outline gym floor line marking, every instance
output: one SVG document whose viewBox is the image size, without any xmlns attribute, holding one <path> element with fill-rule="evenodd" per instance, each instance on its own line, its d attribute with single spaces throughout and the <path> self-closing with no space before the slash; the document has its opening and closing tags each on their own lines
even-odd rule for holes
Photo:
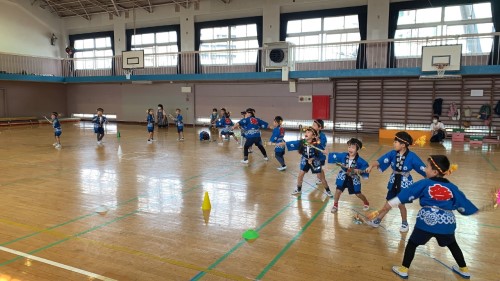
<svg viewBox="0 0 500 281">
<path fill-rule="evenodd" d="M 199 280 L 201 278 L 207 273 L 208 273 L 220 263 L 226 259 L 230 255 L 245 243 L 245 240 L 240 240 L 237 244 L 211 265 L 207 269 L 207 271 L 202 271 L 192 278 L 191 281 Z M 263 224 L 256 229 L 257 232 L 261 230 L 287 209 L 294 203 L 301 199 L 302 194 L 289 203 L 269 219 Z M 317 189 L 316 186 L 306 181 L 302 181 L 312 187 L 312 190 L 307 193 L 309 193 Z M 369 159 L 373 158 L 376 153 L 383 147 L 379 146 L 379 149 L 374 153 L 372 155 Z M 295 177 L 297 176 L 288 171 L 284 171 L 288 174 L 292 175 Z M 322 210 L 328 204 L 329 200 L 327 200 Z"/>
<path fill-rule="evenodd" d="M 490 166 L 494 171 L 497 171 L 497 169 L 495 165 L 493 164 L 489 158 L 485 158 L 487 157 L 483 154 L 481 154 L 481 156 Z"/>
<path fill-rule="evenodd" d="M 73 272 L 87 276 L 90 278 L 107 281 L 117 281 L 114 279 L 110 278 L 97 274 L 77 268 L 56 262 L 29 254 L 18 251 L 8 248 L 1 246 L 0 245 L 0 250 L 6 252 L 7 252 L 33 260 L 50 265 L 56 267 Z"/>
<path fill-rule="evenodd" d="M 324 203 L 324 204 L 322 208 L 310 219 L 292 239 L 285 246 L 275 257 L 261 272 L 256 278 L 256 280 L 260 280 L 274 265 L 284 254 L 307 229 L 316 219 L 324 210 L 328 204 L 330 200 L 329 200 Z M 379 149 L 371 155 L 368 159 L 368 161 L 372 161 L 370 160 L 379 152 L 382 147 L 380 146 L 379 145 Z M 334 170 L 338 169 L 339 168 L 335 168 Z"/>
<path fill-rule="evenodd" d="M 94 216 L 98 215 L 94 212 L 92 213 L 86 214 L 70 220 L 61 223 L 45 229 L 20 237 L 17 238 L 0 244 L 4 246 L 24 239 L 31 237 L 35 235 L 55 229 L 66 225 L 70 223 L 75 222 L 88 217 Z M 139 199 L 141 195 L 138 196 L 119 203 L 118 203 L 114 209 L 115 209 L 120 206 L 133 202 Z M 188 189 L 187 191 L 183 192 L 183 194 L 191 191 L 196 189 L 196 188 L 200 187 L 200 183 L 193 188 Z M 182 182 L 186 182 L 192 179 L 198 177 L 196 176 L 187 179 Z M 5 221 L 1 219 L 0 219 L 0 221 Z"/>
<path fill-rule="evenodd" d="M 316 219 L 319 215 L 323 213 L 325 209 L 329 202 L 330 201 L 326 201 L 323 205 L 314 215 L 300 230 L 285 246 L 273 259 L 270 263 L 265 266 L 265 267 L 259 274 L 255 279 L 258 280 L 262 279 L 265 275 L 275 264 L 287 251 L 296 241 L 307 229 Z"/>
<path fill-rule="evenodd" d="M 79 240 L 83 241 L 113 250 L 118 251 L 137 256 L 151 259 L 178 266 L 198 271 L 206 269 L 204 267 L 177 260 L 170 258 L 161 257 L 145 252 L 119 245 L 110 244 L 95 240 L 87 238 L 81 237 L 76 237 L 75 240 Z M 213 270 L 211 273 L 214 275 L 237 281 L 245 280 L 249 280 L 248 278 L 241 276 L 230 274 L 228 274 L 218 270 Z M 2 220 L 0 219 L 3 223 L 33 230 L 40 230 L 35 227 L 27 224 L 24 224 Z M 56 231 L 50 231 L 49 234 L 60 239 L 70 237 L 70 235 Z"/>
<path fill-rule="evenodd" d="M 44 250 L 74 238 L 77 238 L 82 235 L 87 233 L 101 228 L 115 222 L 123 219 L 139 212 L 139 210 L 135 210 L 135 211 L 114 219 L 110 221 L 87 230 L 73 235 L 52 243 L 45 246 L 29 252 L 29 254 L 33 254 Z M 15 258 L 1 263 L 0 262 L 0 267 L 11 263 L 19 259 L 19 256 Z M 80 219 L 87 216 L 95 215 L 95 213 L 92 213 L 67 222 L 59 225 L 60 226 Z M 15 240 L 18 241 L 42 232 L 40 231 L 32 235 L 28 235 L 21 239 L 19 238 Z M 187 191 L 183 193 L 189 192 L 197 188 L 202 185 L 200 184 L 193 188 L 192 188 Z M 211 274 L 217 275 L 221 271 L 211 271 Z M 139 199 L 136 197 L 128 200 L 126 201 L 129 202 Z M 226 175 L 227 176 L 234 174 L 239 170 L 234 170 L 234 172 Z M 220 274 L 227 276 L 236 276 L 223 273 Z M 235 279 L 238 280 L 248 280 L 243 277 L 243 279 Z M 53 230 L 56 227 L 52 227 Z M 11 242 L 6 242 L 9 243 Z"/>
</svg>

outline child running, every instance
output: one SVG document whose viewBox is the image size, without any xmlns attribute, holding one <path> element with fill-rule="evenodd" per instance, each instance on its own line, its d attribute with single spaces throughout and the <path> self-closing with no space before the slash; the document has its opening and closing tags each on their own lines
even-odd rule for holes
<svg viewBox="0 0 500 281">
<path fill-rule="evenodd" d="M 244 157 L 241 163 L 248 164 L 248 160 L 249 148 L 255 144 L 259 149 L 264 157 L 264 161 L 268 161 L 267 153 L 264 147 L 262 142 L 260 128 L 265 129 L 268 127 L 268 123 L 260 119 L 255 117 L 255 109 L 249 108 L 245 111 L 246 113 L 245 118 L 241 120 L 234 125 L 233 129 L 236 129 L 240 127 L 244 129 L 245 135 L 246 140 L 244 146 Z"/>
<path fill-rule="evenodd" d="M 332 214 L 338 212 L 338 202 L 343 191 L 347 188 L 350 195 L 354 194 L 363 201 L 363 210 L 365 211 L 369 210 L 369 203 L 366 197 L 361 192 L 361 183 L 360 176 L 366 179 L 368 178 L 369 174 L 365 172 L 369 165 L 364 159 L 359 156 L 358 152 L 362 147 L 362 142 L 355 138 L 351 138 L 347 143 L 347 152 L 340 153 L 334 152 L 328 154 L 328 163 L 335 163 L 341 167 L 336 179 L 336 183 L 337 187 L 335 193 L 334 200 L 334 204 L 331 210 Z"/>
<path fill-rule="evenodd" d="M 386 202 L 382 209 L 378 211 L 378 215 L 376 219 L 367 223 L 374 227 L 378 227 L 382 219 L 391 209 L 413 201 L 418 198 L 421 207 L 416 219 L 416 224 L 406 246 L 403 259 L 401 266 L 392 266 L 393 272 L 404 279 L 408 278 L 408 271 L 414 257 L 417 247 L 426 244 L 433 236 L 437 241 L 439 246 L 444 247 L 448 247 L 457 264 L 452 266 L 452 270 L 463 278 L 468 279 L 471 277 L 462 252 L 455 238 L 456 220 L 453 210 L 457 210 L 460 214 L 468 216 L 477 212 L 478 208 L 471 202 L 466 197 L 459 189 L 459 188 L 444 177 L 450 174 L 456 169 L 456 165 L 450 165 L 449 159 L 444 155 L 430 155 L 428 159 L 428 164 L 425 169 L 425 174 L 426 178 L 415 183 L 409 188 L 402 189 L 400 193 L 395 197 Z"/>
<path fill-rule="evenodd" d="M 276 116 L 274 119 L 274 127 L 272 135 L 270 139 L 270 143 L 272 144 L 276 144 L 284 142 L 285 129 L 281 126 L 283 122 L 283 118 L 280 116 Z M 276 168 L 280 171 L 283 171 L 287 169 L 284 158 L 285 150 L 286 149 L 282 146 L 276 146 L 275 149 L 275 156 L 280 165 L 280 167 Z"/>
<path fill-rule="evenodd" d="M 393 144 L 394 150 L 390 151 L 381 157 L 376 161 L 371 162 L 369 166 L 365 171 L 369 173 L 374 167 L 378 167 L 382 172 L 391 167 L 393 171 L 389 179 L 387 187 L 388 191 L 386 199 L 389 200 L 397 196 L 401 190 L 410 187 L 413 183 L 413 179 L 410 173 L 411 169 L 425 177 L 425 165 L 419 157 L 413 152 L 409 150 L 409 146 L 413 144 L 413 138 L 406 132 L 402 131 L 397 133 L 396 133 Z M 409 232 L 409 226 L 407 220 L 407 211 L 404 204 L 400 204 L 399 206 L 402 220 L 400 232 Z"/>
<path fill-rule="evenodd" d="M 97 139 L 97 145 L 101 145 L 102 144 L 102 140 L 104 136 L 104 124 L 107 123 L 107 119 L 103 114 L 103 109 L 101 108 L 97 108 L 96 112 L 98 113 L 93 117 L 92 121 L 94 124 L 94 132 L 96 133 Z"/>
</svg>

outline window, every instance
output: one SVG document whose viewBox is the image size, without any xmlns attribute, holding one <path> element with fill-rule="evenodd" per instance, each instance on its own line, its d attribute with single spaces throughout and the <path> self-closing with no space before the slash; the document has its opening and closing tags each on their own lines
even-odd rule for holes
<svg viewBox="0 0 500 281">
<path fill-rule="evenodd" d="M 349 15 L 345 16 L 293 20 L 287 21 L 287 34 L 286 41 L 293 43 L 297 46 L 295 51 L 296 61 L 320 61 L 343 60 L 356 60 L 360 39 L 358 15 Z"/>
<path fill-rule="evenodd" d="M 465 55 L 476 55 L 487 54 L 491 51 L 493 40 L 493 36 L 488 35 L 470 36 L 459 36 L 462 35 L 488 33 L 495 32 L 492 20 L 491 7 L 491 3 L 477 3 L 479 4 L 460 5 L 452 6 L 400 11 L 399 14 L 395 39 L 421 38 L 458 35 L 454 38 L 446 38 L 442 40 L 421 40 L 401 42 L 395 42 L 395 53 L 396 57 L 421 57 L 422 46 L 435 45 L 458 44 L 462 44 L 462 53 Z"/>
<path fill-rule="evenodd" d="M 200 29 L 200 60 L 202 65 L 234 65 L 255 64 L 257 60 L 257 55 L 259 46 L 257 38 L 257 24 L 248 24 L 244 25 L 238 25 L 221 27 L 205 28 Z"/>
<path fill-rule="evenodd" d="M 142 34 L 132 35 L 131 40 L 131 50 L 144 50 L 144 67 L 154 67 L 177 66 L 178 62 L 178 56 L 177 31 L 170 31 L 168 32 L 146 33 Z"/>
<path fill-rule="evenodd" d="M 111 69 L 112 63 L 113 52 L 111 42 L 111 37 L 101 37 L 99 38 L 92 38 L 75 40 L 74 43 L 75 52 L 74 56 L 75 60 L 75 69 L 79 70 L 98 69 Z"/>
</svg>

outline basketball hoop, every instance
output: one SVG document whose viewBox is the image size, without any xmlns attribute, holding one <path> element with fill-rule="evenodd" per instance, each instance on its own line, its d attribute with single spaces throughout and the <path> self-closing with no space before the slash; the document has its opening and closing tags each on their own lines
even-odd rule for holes
<svg viewBox="0 0 500 281">
<path fill-rule="evenodd" d="M 124 70 L 125 78 L 128 80 L 130 80 L 130 78 L 132 74 L 132 70 L 130 69 L 124 69 L 123 72 Z"/>
<path fill-rule="evenodd" d="M 448 63 L 437 63 L 432 66 L 436 69 L 437 73 L 437 77 L 442 78 L 444 77 L 446 69 L 449 65 Z"/>
</svg>

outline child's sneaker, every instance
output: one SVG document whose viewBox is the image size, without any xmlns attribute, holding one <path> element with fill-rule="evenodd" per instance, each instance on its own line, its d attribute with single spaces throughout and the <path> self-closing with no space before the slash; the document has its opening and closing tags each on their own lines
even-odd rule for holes
<svg viewBox="0 0 500 281">
<path fill-rule="evenodd" d="M 240 162 L 243 164 L 247 164 L 250 162 L 247 160 L 241 160 Z"/>
<path fill-rule="evenodd" d="M 336 213 L 338 210 L 338 206 L 336 206 L 334 205 L 331 210 L 331 213 Z"/>
<path fill-rule="evenodd" d="M 301 190 L 296 189 L 290 194 L 295 195 L 300 195 L 302 193 Z"/>
<path fill-rule="evenodd" d="M 393 266 L 392 269 L 392 271 L 400 277 L 404 279 L 407 279 L 408 277 L 408 268 L 403 266 Z"/>
<path fill-rule="evenodd" d="M 54 148 L 57 144 L 58 143 L 53 143 Z"/>
<path fill-rule="evenodd" d="M 368 211 L 370 209 L 369 205 L 364 205 L 363 207 L 363 211 Z"/>
<path fill-rule="evenodd" d="M 334 196 L 330 190 L 329 191 L 325 191 L 325 194 L 329 196 L 330 197 L 334 197 Z"/>
<path fill-rule="evenodd" d="M 463 278 L 466 279 L 470 279 L 471 276 L 469 272 L 468 267 L 458 267 L 457 265 L 453 265 L 452 268 L 453 271 L 458 274 Z"/>
<path fill-rule="evenodd" d="M 223 146 L 223 142 L 219 142 L 218 145 Z"/>
<path fill-rule="evenodd" d="M 264 157 L 265 162 L 266 161 L 269 161 L 269 158 L 268 157 Z"/>
<path fill-rule="evenodd" d="M 57 144 L 56 143 L 55 148 L 58 149 L 62 148 L 61 144 Z"/>
<path fill-rule="evenodd" d="M 147 142 L 148 144 L 152 144 L 152 143 L 151 139 L 148 139 Z"/>
<path fill-rule="evenodd" d="M 282 171 L 286 170 L 287 168 L 287 166 L 281 166 L 283 167 L 278 167 L 277 170 Z"/>
<path fill-rule="evenodd" d="M 409 227 L 408 223 L 402 223 L 399 231 L 404 233 L 409 231 Z"/>
<path fill-rule="evenodd" d="M 182 141 L 184 141 L 184 137 L 183 137 L 179 139 Z"/>
<path fill-rule="evenodd" d="M 378 228 L 380 225 L 380 220 L 378 219 L 373 219 L 375 220 L 370 220 L 366 221 L 366 224 L 375 228 Z"/>
</svg>

